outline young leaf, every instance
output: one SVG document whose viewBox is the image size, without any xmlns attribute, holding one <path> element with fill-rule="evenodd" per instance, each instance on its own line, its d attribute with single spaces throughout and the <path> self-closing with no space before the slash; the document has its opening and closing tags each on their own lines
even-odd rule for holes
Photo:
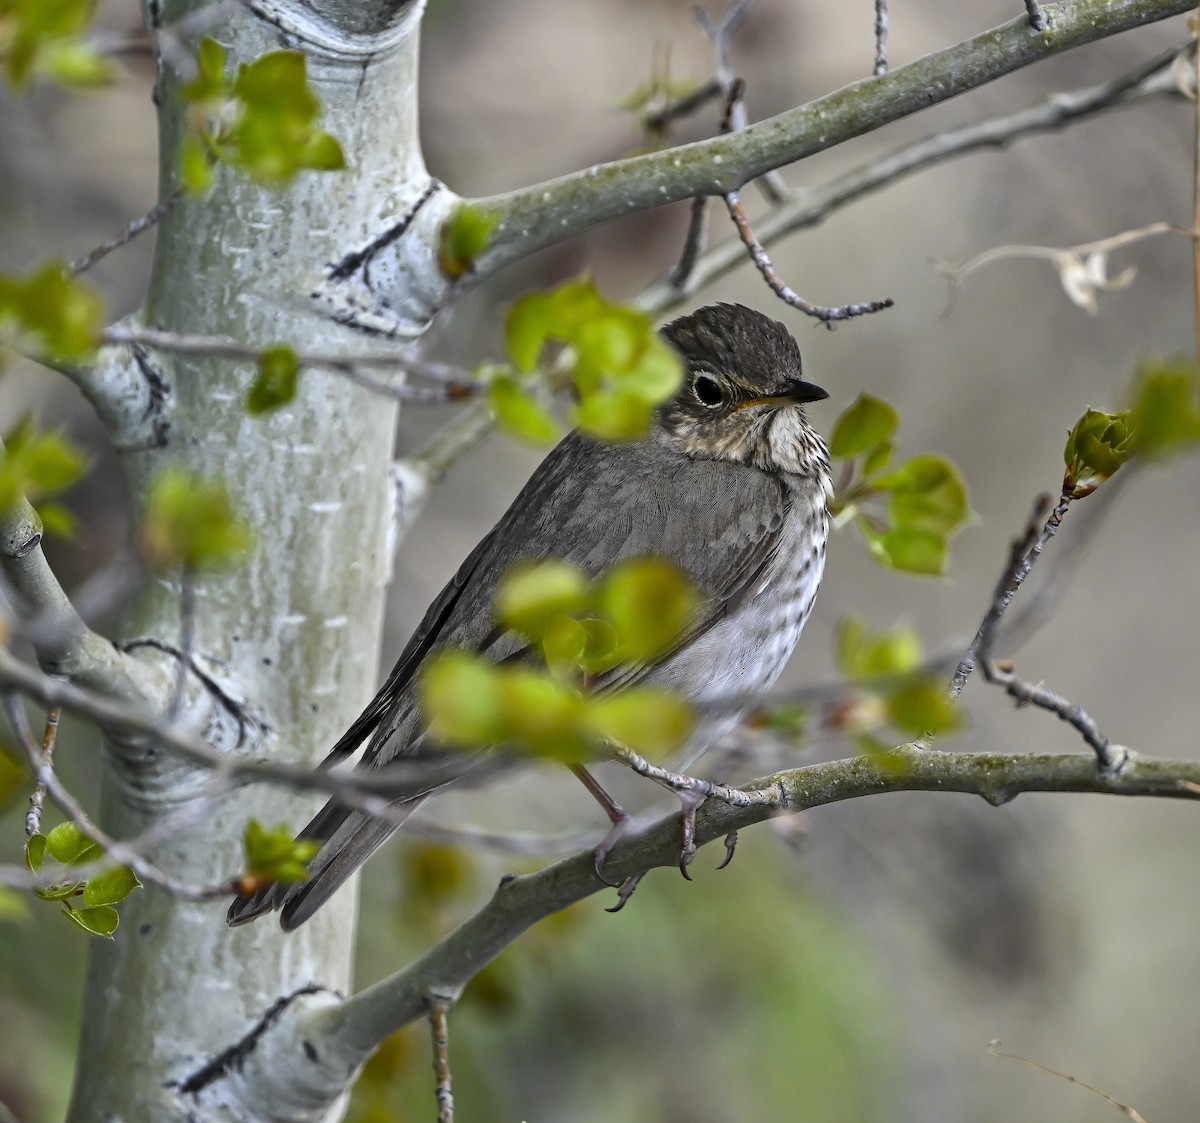
<svg viewBox="0 0 1200 1123">
<path fill-rule="evenodd" d="M 244 557 L 253 543 L 250 529 L 236 516 L 226 489 L 220 481 L 207 481 L 182 468 L 168 467 L 162 471 L 151 487 L 139 533 L 141 546 L 151 564 L 160 569 L 179 567 L 214 567 L 232 564 Z"/>
<path fill-rule="evenodd" d="M 962 723 L 961 711 L 950 698 L 943 683 L 936 679 L 923 677 L 905 684 L 888 694 L 886 699 L 888 716 L 893 724 L 903 732 L 918 736 L 924 733 L 936 734 L 958 728 Z"/>
<path fill-rule="evenodd" d="M 308 840 L 294 838 L 291 828 L 283 823 L 267 829 L 257 820 L 251 820 L 247 825 L 243 841 L 247 872 L 257 881 L 291 884 L 305 880 L 308 875 L 306 866 L 319 848 L 319 843 Z"/>
<path fill-rule="evenodd" d="M 465 747 L 480 747 L 501 741 L 507 730 L 497 668 L 487 660 L 462 651 L 445 651 L 428 660 L 418 685 L 420 706 L 434 739 L 447 744 Z"/>
<path fill-rule="evenodd" d="M 47 840 L 46 835 L 39 833 L 35 833 L 27 839 L 25 846 L 25 859 L 27 867 L 31 872 L 38 872 L 42 867 L 46 850 Z"/>
<path fill-rule="evenodd" d="M 100 905 L 95 907 L 73 908 L 65 903 L 62 906 L 62 912 L 76 925 L 92 935 L 112 939 L 119 923 L 119 916 L 116 909 L 108 905 Z"/>
<path fill-rule="evenodd" d="M 82 898 L 85 906 L 115 905 L 121 902 L 142 884 L 132 870 L 122 865 L 88 880 L 84 888 Z"/>
<path fill-rule="evenodd" d="M 444 275 L 452 281 L 459 280 L 473 269 L 476 260 L 486 247 L 499 221 L 499 215 L 471 203 L 462 203 L 457 206 L 443 224 L 438 234 L 438 264 Z"/>
<path fill-rule="evenodd" d="M 935 455 L 923 455 L 912 458 L 891 474 L 873 481 L 876 489 L 890 492 L 888 514 L 895 530 L 926 532 L 945 538 L 953 534 L 965 524 L 970 514 L 965 485 L 956 467 L 946 458 Z"/>
<path fill-rule="evenodd" d="M 96 349 L 103 320 L 103 302 L 98 294 L 83 282 L 70 278 L 63 263 L 49 262 L 28 278 L 0 275 L 0 326 L 11 325 L 18 337 L 29 337 L 33 345 L 45 351 L 48 356 L 66 361 L 89 358 Z"/>
<path fill-rule="evenodd" d="M 1116 472 L 1134 453 L 1136 436 L 1133 419 L 1128 412 L 1109 414 L 1089 408 L 1070 431 L 1064 451 L 1066 470 L 1064 478 L 1064 492 L 1075 498 L 1085 497 Z"/>
<path fill-rule="evenodd" d="M 514 379 L 501 374 L 493 380 L 489 388 L 489 396 L 498 424 L 523 440 L 534 445 L 545 445 L 558 436 L 558 426 L 554 419 L 545 408 Z"/>
<path fill-rule="evenodd" d="M 503 669 L 498 675 L 500 704 L 507 737 L 537 755 L 570 763 L 580 762 L 590 756 L 590 749 L 580 730 L 584 709 L 584 700 L 576 689 L 537 672 L 519 666 Z"/>
<path fill-rule="evenodd" d="M 257 376 L 247 395 L 246 408 L 250 415 L 257 416 L 285 405 L 295 397 L 298 379 L 299 363 L 296 353 L 291 347 L 279 345 L 265 349 L 259 360 Z"/>
<path fill-rule="evenodd" d="M 1138 451 L 1156 455 L 1167 455 L 1200 445 L 1200 405 L 1197 401 L 1195 368 L 1191 363 L 1181 362 L 1174 364 L 1147 364 L 1139 373 L 1134 389 L 1132 406 L 1129 412 L 1132 440 Z"/>
<path fill-rule="evenodd" d="M 865 393 L 861 393 L 854 403 L 844 411 L 835 424 L 829 445 L 831 455 L 841 458 L 855 457 L 872 451 L 886 444 L 896 429 L 898 418 L 896 412 L 888 403 Z"/>
<path fill-rule="evenodd" d="M 46 837 L 45 852 L 58 861 L 65 864 L 81 864 L 95 859 L 101 856 L 102 852 L 99 846 L 83 832 L 75 822 L 67 821 L 53 828 Z"/>
<path fill-rule="evenodd" d="M 681 695 L 666 691 L 643 688 L 589 699 L 586 717 L 586 723 L 596 737 L 618 743 L 635 751 L 653 756 L 663 756 L 680 748 L 687 740 L 695 726 L 695 718 L 691 707 Z"/>
<path fill-rule="evenodd" d="M 585 610 L 590 600 L 589 581 L 578 567 L 555 559 L 533 563 L 520 563 L 507 573 L 496 594 L 495 611 L 497 620 L 506 627 L 520 631 L 533 640 L 540 641 L 550 627 L 564 617 L 571 617 Z M 586 642 L 586 636 L 581 636 L 580 651 L 581 656 Z"/>
<path fill-rule="evenodd" d="M 637 662 L 650 662 L 668 651 L 690 622 L 696 607 L 696 594 L 687 577 L 674 565 L 656 556 L 625 561 L 611 568 L 601 582 L 598 592 L 598 604 L 604 616 L 612 623 L 618 638 L 618 650 L 622 659 Z"/>
</svg>

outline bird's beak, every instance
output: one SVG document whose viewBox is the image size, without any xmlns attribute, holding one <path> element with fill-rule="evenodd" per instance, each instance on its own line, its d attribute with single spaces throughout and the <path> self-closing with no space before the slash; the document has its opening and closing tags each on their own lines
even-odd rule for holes
<svg viewBox="0 0 1200 1123">
<path fill-rule="evenodd" d="M 794 380 L 788 384 L 786 391 L 780 394 L 751 398 L 739 404 L 738 410 L 763 405 L 775 408 L 818 401 L 829 397 L 828 392 L 819 386 L 800 380 Z"/>
</svg>

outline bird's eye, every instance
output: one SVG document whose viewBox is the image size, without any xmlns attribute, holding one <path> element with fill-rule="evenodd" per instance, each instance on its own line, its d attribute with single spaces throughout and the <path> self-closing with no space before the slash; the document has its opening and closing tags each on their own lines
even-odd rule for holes
<svg viewBox="0 0 1200 1123">
<path fill-rule="evenodd" d="M 703 405 L 710 408 L 714 408 L 723 404 L 725 400 L 725 395 L 719 382 L 714 378 L 706 374 L 698 374 L 694 379 L 692 385 L 692 391 L 697 400 Z"/>
</svg>

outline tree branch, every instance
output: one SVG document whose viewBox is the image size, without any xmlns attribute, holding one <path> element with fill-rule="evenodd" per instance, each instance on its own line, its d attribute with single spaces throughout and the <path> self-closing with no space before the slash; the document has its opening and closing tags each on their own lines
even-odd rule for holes
<svg viewBox="0 0 1200 1123">
<path fill-rule="evenodd" d="M 804 158 L 983 85 L 1027 65 L 1075 47 L 1192 10 L 1191 0 L 1077 0 L 1045 11 L 1050 25 L 1044 32 L 1032 30 L 1027 14 L 879 77 L 872 77 L 732 134 L 586 169 L 557 179 L 476 201 L 501 219 L 493 238 L 475 263 L 474 280 L 482 279 L 520 258 L 611 219 L 700 195 L 725 195 L 769 171 Z"/>
<path fill-rule="evenodd" d="M 1131 752 L 1118 773 L 1102 772 L 1093 754 L 990 754 L 956 753 L 902 746 L 880 762 L 860 756 L 782 772 L 748 786 L 748 790 L 774 790 L 785 809 L 792 813 L 849 799 L 896 791 L 951 791 L 978 795 L 998 807 L 1024 791 L 1083 792 L 1196 800 L 1200 789 L 1200 763 L 1143 757 Z M 426 1015 L 428 996 L 457 997 L 473 976 L 534 923 L 604 888 L 596 878 L 592 851 L 588 850 L 531 875 L 504 878 L 488 904 L 412 965 L 337 1005 L 312 1010 L 295 1029 L 324 1057 L 357 1067 L 390 1032 Z M 619 841 L 608 856 L 605 872 L 618 879 L 678 862 L 680 817 L 676 814 Z M 740 807 L 712 800 L 697 815 L 696 839 L 702 845 L 780 813 L 765 803 Z"/>
</svg>

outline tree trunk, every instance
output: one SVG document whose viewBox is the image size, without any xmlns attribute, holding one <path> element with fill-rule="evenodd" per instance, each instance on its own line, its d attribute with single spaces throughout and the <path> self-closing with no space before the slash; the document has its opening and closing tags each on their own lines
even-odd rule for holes
<svg viewBox="0 0 1200 1123">
<path fill-rule="evenodd" d="M 157 354 L 129 364 L 129 377 L 145 378 L 151 363 L 168 391 L 157 428 L 166 438 L 121 449 L 137 507 L 153 474 L 170 462 L 223 481 L 257 537 L 249 564 L 227 573 L 198 576 L 193 658 L 230 698 L 241 701 L 266 735 L 247 737 L 243 750 L 301 763 L 317 760 L 373 693 L 394 515 L 388 477 L 397 407 L 333 373 L 305 371 L 293 403 L 265 417 L 248 417 L 242 403 L 254 372 L 248 364 Z M 337 326 L 313 298 L 327 264 L 368 239 L 381 222 L 380 199 L 401 216 L 429 185 L 418 145 L 416 113 L 417 43 L 421 4 L 348 5 L 358 25 L 340 30 L 296 6 L 274 5 L 270 19 L 296 33 L 284 41 L 272 23 L 239 9 L 212 32 L 235 64 L 293 44 L 306 50 L 311 82 L 326 107 L 321 124 L 342 142 L 350 168 L 336 175 L 306 173 L 281 191 L 262 187 L 243 175 L 220 172 L 211 193 L 178 206 L 162 223 L 144 318 L 149 327 L 260 343 L 286 342 L 299 350 L 363 350 L 363 338 Z M 138 892 L 123 906 L 120 938 L 91 943 L 81 1051 L 70 1119 L 183 1119 L 185 1099 L 163 1081 L 182 1082 L 245 1032 L 281 997 L 312 983 L 345 993 L 350 985 L 356 894 L 352 888 L 294 936 L 267 922 L 227 931 L 221 902 L 191 903 L 157 892 Z M 274 787 L 254 786 L 220 797 L 195 822 L 150 853 L 151 859 L 182 880 L 211 885 L 239 868 L 238 841 L 249 818 L 300 825 L 320 800 Z M 208 775 L 150 747 L 110 746 L 103 797 L 104 825 L 118 837 L 142 831 L 201 795 Z M 150 584 L 129 612 L 121 639 L 179 643 L 180 585 L 161 579 Z M 182 129 L 181 75 L 168 56 L 158 78 L 162 197 L 177 189 L 177 151 Z M 211 745 L 237 751 L 229 712 L 200 731 Z M 205 5 L 191 0 L 162 12 L 149 0 L 147 20 L 174 21 Z M 192 702 L 180 720 L 212 710 Z"/>
</svg>

